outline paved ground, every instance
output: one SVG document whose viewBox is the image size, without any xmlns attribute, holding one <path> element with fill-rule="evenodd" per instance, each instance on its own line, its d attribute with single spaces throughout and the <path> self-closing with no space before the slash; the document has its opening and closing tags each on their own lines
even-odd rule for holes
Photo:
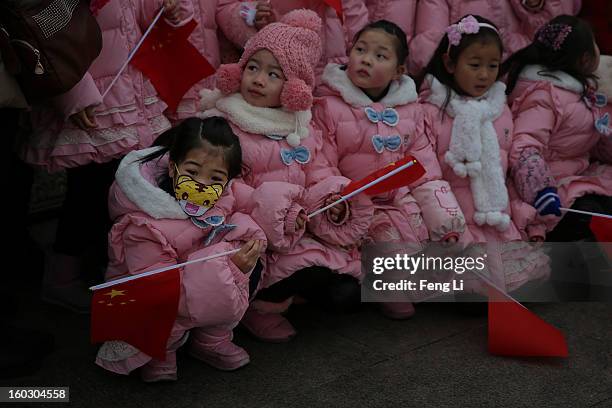
<svg viewBox="0 0 612 408">
<path fill-rule="evenodd" d="M 56 335 L 57 349 L 45 362 L 41 371 L 32 377 L 3 381 L 0 385 L 25 386 L 70 386 L 71 406 L 82 407 L 374 407 L 536 406 L 541 407 L 612 407 L 612 303 L 574 303 L 535 305 L 533 311 L 562 330 L 566 335 L 570 350 L 569 359 L 523 359 L 494 357 L 488 354 L 486 348 L 486 318 L 466 316 L 456 312 L 451 304 L 421 304 L 414 319 L 402 322 L 388 321 L 370 307 L 350 316 L 329 315 L 309 305 L 294 307 L 288 316 L 300 333 L 293 341 L 285 344 L 264 344 L 237 329 L 235 341 L 250 352 L 252 363 L 235 373 L 218 372 L 183 353 L 179 355 L 179 379 L 178 383 L 149 385 L 141 382 L 137 374 L 127 377 L 109 374 L 93 364 L 96 348 L 88 342 L 89 319 L 38 302 L 32 292 L 23 294 L 22 320 L 50 331 Z"/>
</svg>

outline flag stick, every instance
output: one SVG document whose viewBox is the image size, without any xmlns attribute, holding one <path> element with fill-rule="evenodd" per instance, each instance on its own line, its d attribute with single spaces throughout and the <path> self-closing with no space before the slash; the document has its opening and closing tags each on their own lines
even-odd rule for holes
<svg viewBox="0 0 612 408">
<path fill-rule="evenodd" d="M 233 254 L 239 251 L 240 248 L 232 250 L 197 259 L 174 265 L 155 270 L 142 273 L 141 274 L 133 275 L 94 286 L 88 288 L 93 291 L 105 288 L 130 281 L 149 276 L 161 273 L 181 267 L 192 264 L 205 261 L 216 258 L 224 256 Z"/>
<path fill-rule="evenodd" d="M 416 162 L 416 160 L 412 160 L 399 167 L 380 177 L 352 192 L 342 197 L 336 201 L 308 215 L 308 218 L 311 218 L 331 208 L 340 203 L 349 199 L 367 189 L 387 179 L 404 170 L 409 167 L 413 166 Z"/>
<path fill-rule="evenodd" d="M 561 207 L 560 210 L 564 211 L 577 213 L 586 215 L 590 215 L 592 216 L 605 218 L 612 219 L 612 215 L 603 214 L 599 213 L 591 212 L 587 211 L 577 210 L 569 208 L 565 208 Z"/>
<path fill-rule="evenodd" d="M 159 19 L 164 11 L 166 7 L 162 7 L 156 16 L 153 21 L 147 29 L 133 50 L 129 53 L 127 60 L 123 64 L 119 71 L 113 79 L 102 95 L 103 100 L 110 90 L 114 85 L 136 53 Z"/>
</svg>

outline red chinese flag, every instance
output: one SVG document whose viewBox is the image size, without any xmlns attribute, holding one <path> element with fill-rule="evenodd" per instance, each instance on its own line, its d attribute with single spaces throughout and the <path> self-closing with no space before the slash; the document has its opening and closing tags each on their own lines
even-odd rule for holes
<svg viewBox="0 0 612 408">
<path fill-rule="evenodd" d="M 412 156 L 407 156 L 397 162 L 391 163 L 383 168 L 375 171 L 359 181 L 354 181 L 347 185 L 341 193 L 343 196 L 350 193 L 411 161 L 415 162 L 413 165 L 407 168 L 379 183 L 365 190 L 365 193 L 372 196 L 381 194 L 394 189 L 409 185 L 423 176 L 426 172 L 423 166 Z"/>
<path fill-rule="evenodd" d="M 595 217 L 595 216 L 591 218 L 590 227 L 598 242 L 600 242 L 603 249 L 606 253 L 609 259 L 612 260 L 612 219 L 607 218 L 603 217 Z"/>
<path fill-rule="evenodd" d="M 593 216 L 591 219 L 590 226 L 591 229 L 594 234 L 599 242 L 612 242 L 612 219 L 607 218 L 603 217 L 597 217 Z"/>
<path fill-rule="evenodd" d="M 169 25 L 164 19 L 160 18 L 130 62 L 149 78 L 160 96 L 168 106 L 171 111 L 175 111 L 181 99 L 192 86 L 204 78 L 213 74 L 215 70 L 189 41 L 188 37 L 198 24 L 193 20 L 183 26 L 177 28 Z"/>
<path fill-rule="evenodd" d="M 563 333 L 546 322 L 517 302 L 493 288 L 489 288 L 488 321 L 488 347 L 491 354 L 504 356 L 537 357 L 568 357 L 568 348 Z"/>
<path fill-rule="evenodd" d="M 325 3 L 336 11 L 336 13 L 342 22 L 344 21 L 343 15 L 342 2 L 341 0 L 324 0 Z"/>
<path fill-rule="evenodd" d="M 180 276 L 178 268 L 169 271 L 141 278 L 106 288 L 96 290 L 93 295 L 91 313 L 91 342 L 96 343 L 111 340 L 121 340 L 137 348 L 150 356 L 161 360 L 165 359 L 167 342 L 177 315 L 180 290 Z"/>
</svg>

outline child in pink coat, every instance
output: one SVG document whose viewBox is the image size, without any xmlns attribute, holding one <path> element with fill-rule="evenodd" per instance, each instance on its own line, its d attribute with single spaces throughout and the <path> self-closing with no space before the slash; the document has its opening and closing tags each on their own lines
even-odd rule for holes
<svg viewBox="0 0 612 408">
<path fill-rule="evenodd" d="M 202 103 L 205 110 L 200 116 L 222 115 L 227 118 L 241 142 L 244 162 L 248 169 L 243 180 L 255 190 L 252 195 L 253 209 L 250 213 L 266 232 L 269 248 L 259 300 L 246 314 L 242 324 L 259 339 L 275 342 L 286 341 L 295 335 L 295 330 L 281 314 L 294 294 L 309 297 L 330 291 L 332 305 L 359 301 L 359 282 L 361 271 L 358 252 L 354 245 L 368 229 L 371 216 L 370 200 L 363 194 L 309 220 L 307 215 L 331 200 L 350 180 L 339 175 L 337 169 L 330 166 L 321 153 L 323 145 L 321 134 L 310 126 L 311 117 L 312 91 L 315 82 L 314 69 L 320 58 L 321 44 L 319 34 L 321 20 L 311 10 L 297 10 L 284 15 L 280 22 L 267 25 L 249 40 L 239 63 L 221 66 L 217 74 L 218 90 L 203 92 Z M 344 294 L 342 300 L 334 297 Z"/>
<path fill-rule="evenodd" d="M 109 236 L 109 265 L 106 278 L 112 280 L 127 274 L 133 275 L 239 248 L 238 253 L 185 266 L 180 272 L 181 292 L 177 317 L 168 340 L 165 361 L 156 360 L 124 341 L 110 341 L 103 344 L 98 353 L 96 363 L 106 369 L 121 374 L 127 374 L 140 366 L 142 379 L 149 382 L 177 379 L 176 350 L 190 339 L 189 354 L 221 370 L 234 370 L 249 363 L 247 352 L 232 343 L 232 330 L 241 319 L 258 284 L 261 268 L 257 260 L 265 248 L 265 235 L 249 216 L 240 212 L 240 183 L 231 181 L 241 172 L 241 151 L 238 139 L 224 119 L 212 117 L 207 119 L 190 118 L 162 136 L 167 146 L 159 146 L 132 152 L 122 160 L 109 196 L 109 205 L 114 224 Z"/>
<path fill-rule="evenodd" d="M 278 20 L 282 16 L 293 10 L 304 8 L 312 10 L 321 18 L 323 27 L 320 32 L 322 44 L 322 54 L 315 70 L 316 83 L 319 84 L 319 78 L 326 64 L 333 61 L 337 62 L 346 58 L 347 46 L 358 30 L 368 22 L 368 12 L 362 0 L 342 0 L 343 22 L 338 18 L 336 11 L 323 0 L 281 0 L 255 1 L 219 0 L 219 22 L 224 33 L 233 43 L 240 47 L 244 47 L 247 40 L 267 24 Z"/>
<path fill-rule="evenodd" d="M 506 103 L 505 85 L 498 81 L 503 48 L 498 29 L 493 23 L 479 16 L 468 15 L 446 29 L 447 34 L 443 37 L 426 69 L 427 74 L 422 89 L 423 108 L 432 126 L 432 134 L 435 138 L 435 147 L 442 170 L 442 177 L 449 182 L 465 215 L 468 228 L 461 238 L 461 242 L 478 244 L 471 251 L 485 250 L 490 277 L 500 289 L 510 291 L 518 288 L 528 281 L 546 276 L 548 272 L 547 258 L 542 252 L 532 249 L 527 243 L 521 242 L 521 233 L 513 221 L 515 205 L 511 205 L 511 194 L 506 186 L 506 176 L 509 152 L 513 143 L 513 124 L 511 112 Z M 486 295 L 486 287 L 481 280 L 472 276 L 465 283 L 465 290 Z"/>
<path fill-rule="evenodd" d="M 83 258 L 90 255 L 100 264 L 105 263 L 106 237 L 111 225 L 107 215 L 106 199 L 119 159 L 130 151 L 149 147 L 157 136 L 171 126 L 163 112 L 167 105 L 159 99 L 151 83 L 133 66 L 129 65 L 103 100 L 103 94 L 162 6 L 166 7 L 163 16 L 174 26 L 188 22 L 192 14 L 188 0 L 174 0 L 136 1 L 112 0 L 99 9 L 94 1 L 97 22 L 101 28 L 103 45 L 101 52 L 81 81 L 69 91 L 31 113 L 33 132 L 23 150 L 24 160 L 50 171 L 67 170 L 67 190 L 58 225 L 53 257 L 45 272 L 44 299 L 80 312 L 86 312 L 89 306 L 87 292 L 81 288 Z"/>
<path fill-rule="evenodd" d="M 541 29 L 531 45 L 520 51 L 507 61 L 509 91 L 515 123 L 515 140 L 510 159 L 515 185 L 522 199 L 536 208 L 540 216 L 544 216 L 549 233 L 546 239 L 556 241 L 570 241 L 591 237 L 589 226 L 590 216 L 562 213 L 561 207 L 608 213 L 612 213 L 612 127 L 610 123 L 610 114 L 606 112 L 606 96 L 598 92 L 594 74 L 599 64 L 599 51 L 588 23 L 572 16 L 558 16 Z"/>
<path fill-rule="evenodd" d="M 465 15 L 469 14 L 480 15 L 490 20 L 498 27 L 505 51 L 504 59 L 514 52 L 528 45 L 535 31 L 541 25 L 556 15 L 565 14 L 577 14 L 581 2 L 569 0 L 453 0 L 418 0 L 416 23 L 414 38 L 410 45 L 410 52 L 412 56 L 409 71 L 417 76 L 430 59 L 436 47 L 444 34 L 445 28 Z"/>
<path fill-rule="evenodd" d="M 348 65 L 328 64 L 323 75 L 320 93 L 326 97 L 314 107 L 315 124 L 323 131 L 325 157 L 345 176 L 353 180 L 359 180 L 376 170 L 409 154 L 414 156 L 426 170 L 425 175 L 408 186 L 374 197 L 374 217 L 367 234 L 367 240 L 374 242 L 390 242 L 410 244 L 409 252 L 420 252 L 423 248 L 420 243 L 428 240 L 437 241 L 457 240 L 464 229 L 465 221 L 448 183 L 442 180 L 438 160 L 426 131 L 414 81 L 404 73 L 408 50 L 405 33 L 396 24 L 382 20 L 365 26 L 358 34 L 350 53 Z M 411 303 L 386 302 L 381 304 L 382 310 L 387 316 L 398 319 L 408 318 L 415 313 Z"/>
</svg>

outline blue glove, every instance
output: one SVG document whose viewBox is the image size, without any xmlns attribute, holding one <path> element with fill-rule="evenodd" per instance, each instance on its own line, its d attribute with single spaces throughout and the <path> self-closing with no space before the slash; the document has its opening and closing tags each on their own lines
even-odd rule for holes
<svg viewBox="0 0 612 408">
<path fill-rule="evenodd" d="M 540 191 L 537 195 L 534 204 L 534 206 L 538 212 L 542 216 L 552 214 L 560 217 L 561 213 L 560 209 L 561 205 L 560 199 L 557 193 L 557 189 L 554 187 L 547 187 Z"/>
</svg>

